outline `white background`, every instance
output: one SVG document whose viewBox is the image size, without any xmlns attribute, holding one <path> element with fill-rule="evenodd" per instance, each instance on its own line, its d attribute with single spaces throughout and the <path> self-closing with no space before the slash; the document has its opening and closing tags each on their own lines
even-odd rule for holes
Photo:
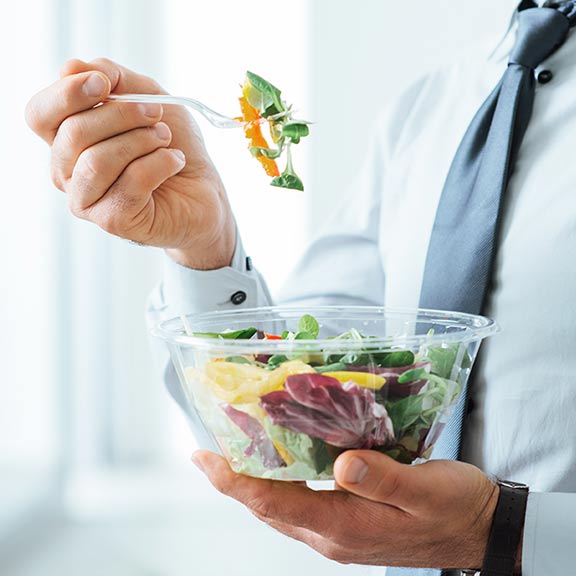
<svg viewBox="0 0 576 576">
<path fill-rule="evenodd" d="M 146 296 L 159 278 L 160 254 L 107 236 L 90 224 L 74 220 L 67 212 L 65 197 L 49 184 L 49 150 L 24 126 L 23 109 L 30 95 L 56 79 L 59 66 L 68 58 L 109 57 L 159 79 L 172 93 L 193 96 L 226 113 L 233 114 L 244 71 L 249 68 L 276 83 L 304 117 L 314 121 L 312 136 L 299 147 L 296 166 L 307 187 L 305 194 L 270 188 L 256 161 L 251 159 L 241 134 L 215 130 L 199 119 L 209 149 L 229 191 L 246 247 L 275 290 L 286 277 L 310 234 L 339 194 L 344 194 L 363 158 L 376 112 L 426 69 L 505 31 L 513 2 L 460 0 L 398 2 L 390 0 L 300 0 L 263 2 L 158 0 L 28 0 L 5 8 L 0 46 L 2 89 L 0 96 L 0 168 L 2 174 L 0 328 L 0 573 L 12 576 L 231 574 L 235 576 L 269 574 L 367 574 L 367 568 L 336 565 L 262 526 L 238 506 L 217 495 L 188 461 L 194 443 L 180 414 L 167 397 L 151 361 L 143 313 Z"/>
</svg>

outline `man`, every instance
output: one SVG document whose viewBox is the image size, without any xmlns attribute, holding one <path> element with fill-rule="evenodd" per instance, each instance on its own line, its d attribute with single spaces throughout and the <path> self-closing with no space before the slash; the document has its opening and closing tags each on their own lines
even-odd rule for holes
<svg viewBox="0 0 576 576">
<path fill-rule="evenodd" d="M 576 40 L 570 32 L 560 48 L 537 65 L 534 110 L 506 190 L 499 222 L 497 251 L 485 313 L 498 319 L 503 335 L 486 344 L 473 387 L 462 452 L 465 463 L 441 460 L 414 467 L 402 466 L 375 452 L 346 451 L 336 463 L 337 492 L 316 492 L 300 485 L 257 480 L 233 474 L 221 458 L 202 450 L 193 459 L 219 490 L 237 499 L 270 525 L 339 561 L 374 565 L 480 569 L 502 490 L 485 474 L 530 485 L 521 543 L 514 550 L 516 569 L 529 576 L 571 574 L 576 556 L 576 430 L 571 423 L 576 407 L 574 344 L 576 313 L 573 304 L 576 269 L 572 264 L 576 240 L 575 198 L 576 165 L 568 155 L 574 146 L 574 102 Z M 246 260 L 222 183 L 205 151 L 198 129 L 184 110 L 150 105 L 107 105 L 96 107 L 111 92 L 163 92 L 155 82 L 107 61 L 67 62 L 60 80 L 33 98 L 26 111 L 30 126 L 53 147 L 53 182 L 68 194 L 71 212 L 121 237 L 166 249 L 169 258 L 164 282 L 150 302 L 153 319 L 209 309 L 262 306 L 271 302 L 264 281 Z M 354 203 L 344 202 L 325 224 L 294 275 L 299 281 L 286 289 L 281 302 L 305 304 L 380 304 L 417 307 L 429 248 L 444 182 L 470 122 L 506 69 L 516 34 L 515 26 L 491 57 L 472 59 L 423 78 L 382 116 L 371 156 L 354 189 Z M 329 293 L 320 280 L 330 277 Z"/>
</svg>

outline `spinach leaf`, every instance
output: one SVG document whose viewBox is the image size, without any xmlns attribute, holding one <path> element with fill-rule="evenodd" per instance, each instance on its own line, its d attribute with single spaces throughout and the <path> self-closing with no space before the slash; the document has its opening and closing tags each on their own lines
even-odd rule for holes
<svg viewBox="0 0 576 576">
<path fill-rule="evenodd" d="M 280 354 L 275 354 L 270 357 L 267 364 L 266 368 L 273 369 L 277 368 L 278 366 L 284 362 L 288 361 L 288 357 L 286 355 Z"/>
<path fill-rule="evenodd" d="M 281 176 L 275 177 L 270 183 L 272 186 L 303 191 L 304 190 L 304 186 L 300 178 L 296 174 L 292 174 L 284 172 Z"/>
<path fill-rule="evenodd" d="M 251 154 L 256 157 L 262 155 L 270 159 L 275 159 L 281 156 L 283 150 L 281 146 L 276 149 L 260 147 L 258 146 L 251 146 L 250 149 Z"/>
<path fill-rule="evenodd" d="M 316 473 L 321 474 L 326 468 L 331 460 L 330 454 L 329 454 L 326 443 L 320 439 L 316 438 L 311 438 L 312 442 L 311 454 L 315 469 Z"/>
<path fill-rule="evenodd" d="M 293 167 L 291 151 L 291 142 L 288 142 L 286 146 L 287 156 L 287 163 L 283 172 L 280 176 L 273 179 L 270 184 L 274 186 L 281 187 L 303 191 L 304 187 L 301 180 L 294 171 Z"/>
<path fill-rule="evenodd" d="M 308 314 L 304 314 L 299 320 L 298 327 L 298 331 L 302 333 L 307 333 L 311 335 L 313 339 L 317 339 L 319 332 L 319 324 L 317 320 L 313 316 Z"/>
<path fill-rule="evenodd" d="M 230 356 L 225 358 L 225 361 L 228 362 L 239 364 L 250 364 L 248 365 L 255 364 L 243 356 Z"/>
<path fill-rule="evenodd" d="M 362 366 L 373 365 L 369 354 L 368 354 L 361 351 L 357 352 L 351 352 L 345 355 L 340 358 L 339 362 L 350 365 L 358 366 Z"/>
<path fill-rule="evenodd" d="M 297 333 L 294 338 L 296 340 L 314 340 L 315 336 L 311 333 L 309 332 L 303 331 Z"/>
<path fill-rule="evenodd" d="M 431 362 L 431 372 L 443 378 L 450 378 L 459 350 L 460 344 L 455 344 L 449 347 L 432 347 L 428 348 L 427 355 Z M 461 368 L 464 369 L 470 368 L 471 364 L 471 358 L 468 352 L 464 350 L 461 364 Z"/>
<path fill-rule="evenodd" d="M 341 362 L 332 363 L 327 365 L 315 367 L 316 372 L 320 373 L 331 372 L 343 371 L 347 371 L 347 365 Z"/>
<path fill-rule="evenodd" d="M 452 347 L 448 348 L 436 347 L 430 347 L 428 350 L 427 355 L 431 363 L 431 372 L 443 378 L 449 378 L 453 367 L 456 356 L 456 350 Z"/>
<path fill-rule="evenodd" d="M 264 101 L 268 98 L 276 111 L 275 113 L 285 111 L 285 107 L 281 97 L 281 91 L 273 85 L 258 75 L 247 70 L 246 76 L 251 85 L 264 96 Z M 260 108 L 266 112 L 269 107 L 265 105 Z"/>
<path fill-rule="evenodd" d="M 415 396 L 409 396 L 387 404 L 387 411 L 393 423 L 395 431 L 397 435 L 404 431 L 416 422 L 418 421 L 423 410 L 422 403 L 425 395 L 417 395 Z"/>
<path fill-rule="evenodd" d="M 407 371 L 401 374 L 398 378 L 398 383 L 402 384 L 422 379 L 426 379 L 429 375 L 425 368 L 414 368 Z"/>
<path fill-rule="evenodd" d="M 251 339 L 257 332 L 257 328 L 251 328 L 236 330 L 237 331 L 217 332 L 194 332 L 192 336 L 207 338 L 234 339 Z"/>
<path fill-rule="evenodd" d="M 409 366 L 414 364 L 415 358 L 414 353 L 408 350 L 402 350 L 400 351 L 396 351 L 378 354 L 377 361 L 380 367 L 396 367 Z"/>
<path fill-rule="evenodd" d="M 292 123 L 287 123 L 282 126 L 282 136 L 290 138 L 294 144 L 298 144 L 301 138 L 309 135 L 309 128 L 306 123 L 296 122 L 290 122 Z"/>
</svg>

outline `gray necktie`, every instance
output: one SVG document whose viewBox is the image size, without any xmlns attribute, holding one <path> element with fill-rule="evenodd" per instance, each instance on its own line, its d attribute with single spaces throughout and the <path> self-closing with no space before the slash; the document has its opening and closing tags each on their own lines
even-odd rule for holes
<svg viewBox="0 0 576 576">
<path fill-rule="evenodd" d="M 561 2 L 538 9 L 533 2 L 524 0 L 519 6 L 517 38 L 507 68 L 500 82 L 476 114 L 466 132 L 451 165 L 441 196 L 430 240 L 423 279 L 420 301 L 420 307 L 467 312 L 477 314 L 483 310 L 489 290 L 491 271 L 495 254 L 502 198 L 513 170 L 514 164 L 532 112 L 535 89 L 534 70 L 565 41 L 570 27 L 576 23 L 576 0 Z M 434 451 L 433 458 L 454 459 L 458 458 L 467 394 L 464 390 Z M 388 568 L 386 576 L 435 576 L 441 574 L 440 570 Z"/>
</svg>

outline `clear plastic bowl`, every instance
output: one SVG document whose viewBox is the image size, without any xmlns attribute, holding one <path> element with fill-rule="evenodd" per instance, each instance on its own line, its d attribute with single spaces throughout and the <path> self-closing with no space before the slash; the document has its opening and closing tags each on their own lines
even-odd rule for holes
<svg viewBox="0 0 576 576">
<path fill-rule="evenodd" d="M 154 328 L 153 333 L 168 345 L 197 439 L 211 438 L 235 471 L 253 476 L 286 480 L 324 480 L 333 478 L 333 464 L 338 455 L 348 449 L 373 449 L 404 463 L 421 462 L 428 458 L 466 382 L 482 339 L 498 331 L 495 321 L 481 316 L 441 311 L 391 309 L 383 307 L 332 307 L 307 308 L 273 307 L 209 313 L 171 319 Z M 250 338 L 229 339 L 230 331 L 246 330 L 257 329 Z"/>
</svg>

